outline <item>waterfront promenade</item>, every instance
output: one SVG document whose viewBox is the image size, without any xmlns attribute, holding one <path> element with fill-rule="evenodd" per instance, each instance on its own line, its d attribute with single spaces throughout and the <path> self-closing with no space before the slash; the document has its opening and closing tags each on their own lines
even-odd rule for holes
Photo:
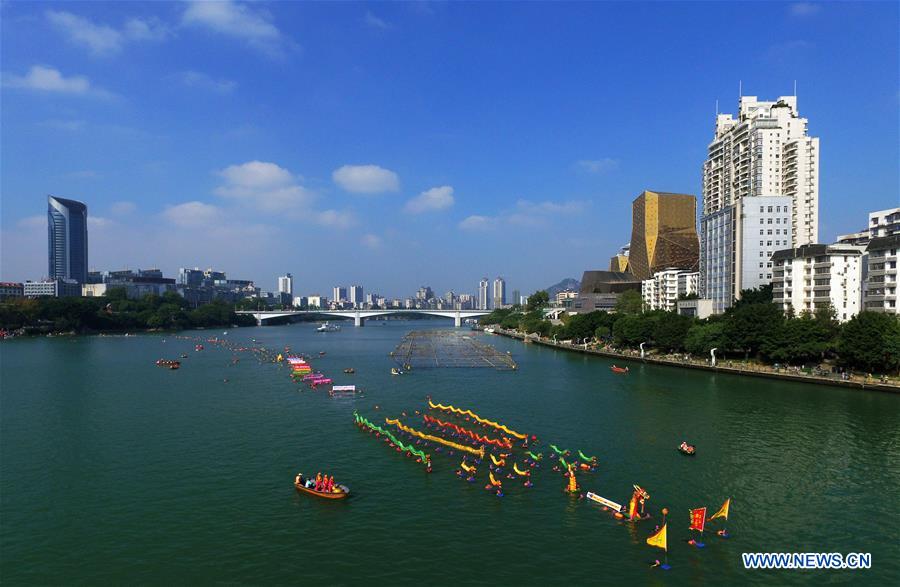
<svg viewBox="0 0 900 587">
<path fill-rule="evenodd" d="M 775 368 L 770 366 L 729 360 L 725 360 L 714 366 L 705 361 L 695 359 L 687 355 L 658 355 L 647 353 L 641 358 L 640 351 L 630 350 L 621 351 L 599 346 L 595 343 L 577 344 L 529 335 L 517 331 L 494 327 L 494 332 L 500 335 L 520 340 L 573 352 L 618 359 L 628 361 L 751 376 L 836 386 L 867 389 L 895 393 L 900 393 L 900 382 L 895 378 L 879 379 L 867 376 L 849 375 L 849 379 L 842 379 L 839 374 L 821 375 L 805 372 L 798 368 L 788 367 Z"/>
</svg>

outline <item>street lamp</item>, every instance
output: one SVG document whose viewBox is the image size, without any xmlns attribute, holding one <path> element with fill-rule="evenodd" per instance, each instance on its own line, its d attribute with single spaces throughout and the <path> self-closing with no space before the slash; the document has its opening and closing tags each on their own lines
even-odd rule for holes
<svg viewBox="0 0 900 587">
<path fill-rule="evenodd" d="M 716 359 L 715 352 L 718 348 L 713 348 L 710 350 L 711 358 L 711 366 L 715 367 L 716 365 Z"/>
</svg>

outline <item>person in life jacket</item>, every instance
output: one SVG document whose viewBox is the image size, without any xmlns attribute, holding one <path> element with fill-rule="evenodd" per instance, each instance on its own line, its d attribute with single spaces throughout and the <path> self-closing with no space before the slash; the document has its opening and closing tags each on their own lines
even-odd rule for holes
<svg viewBox="0 0 900 587">
<path fill-rule="evenodd" d="M 316 479 L 315 490 L 317 491 L 321 491 L 322 483 L 322 476 L 320 472 L 317 472 Z"/>
</svg>

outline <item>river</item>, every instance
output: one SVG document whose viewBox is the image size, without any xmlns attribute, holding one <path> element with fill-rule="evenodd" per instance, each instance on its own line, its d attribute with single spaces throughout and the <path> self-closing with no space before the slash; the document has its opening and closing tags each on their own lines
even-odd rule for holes
<svg viewBox="0 0 900 587">
<path fill-rule="evenodd" d="M 426 321 L 379 322 L 322 335 L 310 324 L 233 329 L 226 338 L 316 355 L 314 367 L 367 390 L 365 397 L 338 400 L 291 383 L 286 368 L 210 344 L 197 353 L 193 342 L 162 334 L 121 337 L 28 338 L 3 342 L 0 351 L 0 574 L 5 584 L 365 583 L 526 584 L 790 584 L 853 582 L 893 583 L 900 575 L 900 397 L 891 394 L 634 364 L 627 375 L 612 374 L 609 361 L 483 334 L 478 338 L 512 354 L 519 368 L 511 372 L 482 369 L 432 369 L 391 377 L 389 353 L 410 329 L 448 328 L 445 322 Z M 412 411 L 426 409 L 426 395 L 540 437 L 545 460 L 529 490 L 508 479 L 504 498 L 485 492 L 483 479 L 470 485 L 454 474 L 460 459 L 433 452 L 433 474 L 353 426 L 354 409 L 378 424 L 407 410 L 411 426 L 424 428 Z M 564 479 L 550 469 L 548 444 L 599 457 L 599 471 L 578 477 L 583 488 L 625 504 L 635 483 L 649 491 L 648 508 L 657 518 L 636 524 L 618 522 L 596 504 L 564 495 Z M 745 571 L 741 552 L 870 552 L 873 568 L 863 571 Z M 352 488 L 354 496 L 343 502 L 327 502 L 296 493 L 292 485 L 295 472 L 327 471 Z M 689 508 L 708 506 L 710 514 L 731 496 L 728 541 L 714 535 L 722 520 L 710 522 L 702 550 L 686 545 Z M 647 563 L 664 553 L 645 544 L 663 506 L 669 508 L 669 570 L 651 569 Z M 189 355 L 177 372 L 155 367 L 154 360 Z M 699 447 L 696 457 L 685 457 L 674 450 L 683 438 Z M 222 336 L 222 332 L 200 331 L 183 336 Z"/>
</svg>

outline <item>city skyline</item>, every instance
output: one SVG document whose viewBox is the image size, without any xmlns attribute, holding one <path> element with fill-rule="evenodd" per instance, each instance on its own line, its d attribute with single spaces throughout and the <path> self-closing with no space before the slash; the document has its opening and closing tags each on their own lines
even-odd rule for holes
<svg viewBox="0 0 900 587">
<path fill-rule="evenodd" d="M 474 44 L 462 52 L 441 46 L 461 23 L 472 24 L 473 6 L 436 4 L 431 15 L 418 14 L 408 5 L 222 4 L 232 17 L 253 20 L 266 35 L 252 37 L 224 29 L 194 4 L 3 4 L 3 203 L 1 280 L 41 278 L 46 262 L 46 193 L 85 202 L 90 209 L 91 269 L 158 266 L 171 276 L 181 267 L 218 267 L 270 289 L 276 276 L 291 271 L 297 292 L 327 292 L 333 283 L 352 280 L 387 296 L 405 295 L 426 282 L 441 292 L 464 285 L 469 294 L 483 275 L 503 275 L 525 294 L 607 264 L 610 254 L 628 240 L 633 194 L 655 189 L 701 196 L 702 171 L 717 99 L 720 112 L 736 112 L 740 79 L 745 94 L 767 99 L 791 94 L 798 79 L 799 108 L 823 146 L 819 199 L 819 243 L 856 230 L 868 211 L 894 206 L 897 198 L 897 77 L 896 5 L 770 4 L 765 14 L 746 13 L 739 5 L 662 5 L 650 12 L 624 5 L 582 5 L 559 15 L 561 33 L 546 30 L 541 5 L 479 7 L 480 26 L 467 29 Z M 676 25 L 685 37 L 653 41 L 639 55 L 621 54 L 622 64 L 606 64 L 602 52 L 625 41 L 622 32 L 598 40 L 594 29 L 612 18 L 650 31 Z M 687 39 L 715 22 L 741 18 L 751 27 L 764 22 L 757 43 L 717 45 L 717 53 Z M 433 59 L 450 64 L 440 76 L 419 84 L 419 71 Z M 501 20 L 510 24 L 494 48 L 482 43 Z M 325 51 L 336 34 L 354 38 L 341 52 Z M 520 69 L 553 81 L 553 93 L 536 86 Z M 865 86 L 866 107 L 845 116 Z M 419 61 L 403 53 L 410 44 L 425 53 Z M 556 48 L 558 34 L 566 34 L 568 54 Z M 390 27 L 377 27 L 366 17 L 369 10 Z M 652 73 L 643 62 L 644 51 L 655 56 Z M 667 128 L 647 142 L 644 129 Z M 512 63 L 513 78 L 494 75 Z M 532 46 L 512 42 L 516 38 L 533 38 Z M 851 20 L 861 25 L 850 32 L 843 24 Z M 394 60 L 405 73 L 395 78 Z"/>
</svg>

